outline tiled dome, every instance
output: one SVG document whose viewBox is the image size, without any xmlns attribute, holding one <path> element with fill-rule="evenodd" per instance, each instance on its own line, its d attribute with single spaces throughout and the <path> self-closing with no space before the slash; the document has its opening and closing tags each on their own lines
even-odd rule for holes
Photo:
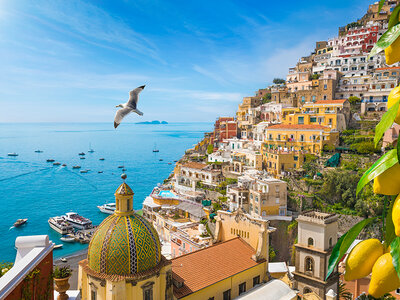
<svg viewBox="0 0 400 300">
<path fill-rule="evenodd" d="M 94 271 L 100 273 L 114 275 L 132 275 L 149 270 L 157 266 L 161 260 L 161 248 L 158 235 L 156 231 L 150 223 L 141 216 L 134 213 L 128 215 L 122 215 L 114 214 L 105 219 L 100 225 L 96 231 L 90 243 L 88 251 L 88 266 Z"/>
</svg>

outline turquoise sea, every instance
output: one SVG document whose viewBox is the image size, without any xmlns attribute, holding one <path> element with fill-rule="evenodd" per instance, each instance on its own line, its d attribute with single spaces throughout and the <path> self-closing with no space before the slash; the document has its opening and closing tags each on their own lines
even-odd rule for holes
<svg viewBox="0 0 400 300">
<path fill-rule="evenodd" d="M 0 124 L 0 203 L 2 207 L 0 222 L 0 261 L 14 261 L 15 255 L 14 243 L 17 236 L 26 235 L 48 234 L 53 242 L 60 244 L 60 235 L 49 227 L 47 221 L 50 216 L 62 215 L 71 210 L 91 219 L 97 226 L 107 215 L 99 212 L 96 206 L 109 202 L 114 202 L 114 192 L 121 183 L 121 170 L 117 166 L 124 165 L 126 169 L 127 182 L 135 192 L 134 201 L 134 209 L 141 209 L 143 201 L 157 183 L 161 183 L 174 170 L 174 160 L 179 160 L 186 150 L 202 139 L 204 132 L 212 130 L 212 123 L 174 123 L 166 125 L 144 125 L 124 123 L 115 131 L 112 123 L 52 123 L 30 124 Z M 77 243 L 64 243 L 63 249 L 54 251 L 54 257 L 66 256 L 88 246 Z M 17 218 L 28 218 L 28 223 L 18 228 L 11 228 Z M 81 170 L 91 169 L 87 174 L 82 174 L 77 170 L 72 170 L 72 165 L 81 165 Z M 54 166 L 45 160 L 53 159 L 57 162 L 68 164 L 66 167 Z M 6 156 L 12 151 L 20 155 L 16 157 Z M 84 161 L 79 158 L 79 152 L 86 153 Z M 152 153 L 156 143 L 159 153 Z M 90 145 L 95 153 L 87 153 Z M 35 153 L 39 148 L 44 153 Z M 98 159 L 105 158 L 104 162 Z"/>
</svg>

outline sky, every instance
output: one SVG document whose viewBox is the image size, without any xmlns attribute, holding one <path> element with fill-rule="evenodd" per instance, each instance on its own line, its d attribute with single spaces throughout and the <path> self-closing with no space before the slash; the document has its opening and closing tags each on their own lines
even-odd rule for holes
<svg viewBox="0 0 400 300">
<path fill-rule="evenodd" d="M 358 0 L 290 1 L 221 0 L 215 1 L 174 0 L 48 0 L 0 0 L 0 122 L 112 122 L 116 111 L 115 106 L 128 100 L 130 90 L 144 84 L 146 88 L 140 95 L 138 107 L 144 114 L 143 118 L 133 113 L 127 117 L 126 122 L 161 120 L 172 122 L 213 122 L 218 116 L 234 116 L 237 107 L 244 96 L 253 96 L 258 89 L 266 87 L 276 77 L 285 77 L 289 67 L 294 66 L 300 57 L 308 55 L 313 51 L 316 41 L 336 36 L 338 27 L 357 20 L 365 13 L 372 1 Z"/>
</svg>

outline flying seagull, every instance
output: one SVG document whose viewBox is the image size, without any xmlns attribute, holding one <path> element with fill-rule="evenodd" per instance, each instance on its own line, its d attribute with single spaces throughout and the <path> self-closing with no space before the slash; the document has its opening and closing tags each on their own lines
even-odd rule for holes
<svg viewBox="0 0 400 300">
<path fill-rule="evenodd" d="M 143 114 L 142 112 L 137 109 L 138 96 L 141 91 L 145 88 L 145 84 L 129 92 L 129 99 L 127 103 L 117 105 L 116 107 L 122 107 L 116 113 L 114 120 L 114 128 L 117 128 L 120 124 L 123 118 L 130 113 L 133 112 L 137 113 L 137 114 L 142 116 Z"/>
</svg>

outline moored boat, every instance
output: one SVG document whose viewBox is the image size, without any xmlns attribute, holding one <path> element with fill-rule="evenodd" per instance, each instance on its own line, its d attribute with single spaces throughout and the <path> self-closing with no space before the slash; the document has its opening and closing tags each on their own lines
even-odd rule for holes
<svg viewBox="0 0 400 300">
<path fill-rule="evenodd" d="M 63 217 L 57 216 L 55 217 L 53 217 L 49 218 L 48 222 L 50 227 L 54 230 L 63 235 L 64 235 L 72 231 L 73 231 L 73 226 L 66 221 Z"/>
<path fill-rule="evenodd" d="M 68 236 L 64 236 L 59 239 L 64 242 L 67 242 L 72 243 L 70 242 L 75 242 L 75 238 L 73 237 Z"/>
<path fill-rule="evenodd" d="M 18 154 L 14 152 L 13 153 L 9 153 L 6 155 L 11 156 L 15 157 L 19 155 L 20 154 Z"/>
<path fill-rule="evenodd" d="M 64 167 L 67 166 L 65 163 L 61 165 Z"/>
<path fill-rule="evenodd" d="M 41 150 L 36 150 L 33 152 L 38 153 L 43 153 L 43 151 Z"/>
<path fill-rule="evenodd" d="M 80 230 L 83 229 L 89 229 L 93 227 L 92 222 L 92 221 L 86 218 L 85 218 L 74 212 L 68 212 L 70 213 L 66 213 L 66 215 L 62 217 L 75 228 Z"/>
<path fill-rule="evenodd" d="M 63 244 L 58 244 L 54 246 L 55 251 L 57 249 L 61 249 L 63 246 Z"/>
<path fill-rule="evenodd" d="M 109 214 L 113 214 L 115 211 L 116 207 L 116 203 L 106 203 L 108 204 L 104 204 L 100 206 L 97 206 L 99 210 L 103 213 Z"/>
<path fill-rule="evenodd" d="M 53 164 L 54 166 L 58 166 L 62 164 L 59 162 L 54 162 Z"/>
<path fill-rule="evenodd" d="M 52 159 L 47 159 L 46 162 L 54 162 L 56 160 Z"/>
<path fill-rule="evenodd" d="M 81 170 L 80 173 L 85 174 L 83 173 L 88 173 L 88 170 Z"/>
<path fill-rule="evenodd" d="M 86 154 L 83 152 L 82 152 L 77 155 L 83 156 Z"/>
<path fill-rule="evenodd" d="M 29 220 L 26 218 L 24 219 L 18 219 L 13 225 L 14 227 L 18 227 L 21 226 L 27 222 Z"/>
<path fill-rule="evenodd" d="M 117 167 L 119 168 L 124 168 L 124 166 L 122 165 L 120 166 Z"/>
<path fill-rule="evenodd" d="M 103 171 L 98 171 L 99 174 L 103 173 Z"/>
<path fill-rule="evenodd" d="M 80 169 L 82 167 L 78 165 L 75 166 L 73 166 L 72 169 Z"/>
<path fill-rule="evenodd" d="M 101 158 L 98 160 L 103 161 L 105 160 L 105 158 Z"/>
</svg>

